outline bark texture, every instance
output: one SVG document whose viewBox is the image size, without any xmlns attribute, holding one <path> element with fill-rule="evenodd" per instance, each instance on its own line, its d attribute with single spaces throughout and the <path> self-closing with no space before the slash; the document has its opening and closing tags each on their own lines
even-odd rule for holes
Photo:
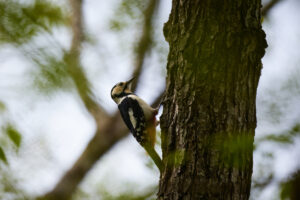
<svg viewBox="0 0 300 200">
<path fill-rule="evenodd" d="M 161 118 L 163 161 L 166 166 L 161 176 L 158 196 L 159 200 L 213 199 L 220 200 L 224 199 L 243 200 L 249 198 L 252 172 L 252 159 L 254 134 L 256 126 L 256 93 L 262 66 L 261 59 L 264 55 L 266 46 L 265 36 L 261 26 L 261 0 L 232 0 L 228 1 L 214 0 L 173 0 L 171 13 L 169 19 L 164 28 L 164 34 L 170 46 L 167 68 L 167 84 L 163 114 Z"/>
</svg>

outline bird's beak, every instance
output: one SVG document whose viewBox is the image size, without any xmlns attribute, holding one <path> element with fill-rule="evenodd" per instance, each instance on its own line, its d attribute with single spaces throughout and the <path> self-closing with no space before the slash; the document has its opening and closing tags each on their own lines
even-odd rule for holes
<svg viewBox="0 0 300 200">
<path fill-rule="evenodd" d="M 134 76 L 133 78 L 126 82 L 128 84 L 132 82 L 135 78 Z"/>
<path fill-rule="evenodd" d="M 135 78 L 134 76 L 133 78 L 127 81 L 126 84 L 127 87 L 130 91 L 132 82 Z"/>
</svg>

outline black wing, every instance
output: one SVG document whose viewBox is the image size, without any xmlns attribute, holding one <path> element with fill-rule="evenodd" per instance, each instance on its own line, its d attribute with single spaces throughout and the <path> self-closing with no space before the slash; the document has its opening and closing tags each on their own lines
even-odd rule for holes
<svg viewBox="0 0 300 200">
<path fill-rule="evenodd" d="M 138 142 L 142 145 L 146 142 L 146 138 L 144 133 L 146 124 L 145 121 L 145 117 L 142 109 L 139 104 L 137 100 L 130 98 L 126 97 L 118 106 L 119 109 L 122 117 L 125 123 L 131 132 Z"/>
</svg>

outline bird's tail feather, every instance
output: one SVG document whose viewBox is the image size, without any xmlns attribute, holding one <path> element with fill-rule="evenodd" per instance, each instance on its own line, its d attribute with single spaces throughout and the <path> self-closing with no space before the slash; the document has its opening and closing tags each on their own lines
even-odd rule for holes
<svg viewBox="0 0 300 200">
<path fill-rule="evenodd" d="M 147 152 L 150 156 L 162 174 L 162 171 L 164 167 L 163 163 L 160 157 L 155 150 L 154 147 L 151 146 L 151 144 L 145 144 L 144 147 Z"/>
</svg>

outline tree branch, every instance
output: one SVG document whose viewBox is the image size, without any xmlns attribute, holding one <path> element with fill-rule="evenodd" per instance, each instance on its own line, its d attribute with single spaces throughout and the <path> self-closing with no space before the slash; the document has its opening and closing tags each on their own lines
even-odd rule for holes
<svg viewBox="0 0 300 200">
<path fill-rule="evenodd" d="M 70 4 L 72 9 L 72 24 L 71 26 L 73 34 L 72 42 L 70 50 L 68 53 L 66 53 L 64 58 L 67 65 L 68 71 L 83 102 L 86 108 L 90 114 L 94 117 L 95 121 L 99 126 L 103 124 L 99 124 L 102 120 L 103 117 L 108 117 L 107 113 L 104 110 L 94 99 L 93 96 L 94 96 L 91 90 L 91 86 L 88 79 L 85 74 L 84 70 L 80 64 L 80 60 L 81 46 L 84 36 L 83 32 L 82 17 L 82 0 L 70 0 Z"/>
<path fill-rule="evenodd" d="M 135 69 L 132 76 L 137 78 L 132 82 L 132 87 L 133 91 L 137 88 L 137 84 L 139 81 L 140 76 L 142 71 L 145 58 L 147 52 L 151 49 L 152 39 L 152 38 L 153 16 L 156 8 L 159 3 L 159 0 L 150 0 L 148 6 L 144 12 L 144 22 L 142 34 L 140 39 L 137 45 L 136 50 L 135 65 L 134 63 Z"/>
<path fill-rule="evenodd" d="M 101 157 L 103 155 L 116 144 L 116 143 L 129 134 L 128 130 L 123 121 L 118 111 L 113 117 L 106 119 L 105 124 L 98 129 L 97 130 L 95 135 L 92 139 L 87 146 L 85 150 L 70 170 L 68 170 L 58 183 L 54 189 L 43 197 L 42 199 L 53 200 L 65 200 L 70 199 L 75 190 L 86 174 Z M 163 93 L 161 93 L 156 99 L 152 105 L 153 106 L 162 99 Z"/>
<path fill-rule="evenodd" d="M 75 190 L 86 174 L 92 167 L 100 157 L 104 154 L 117 142 L 128 134 L 127 128 L 125 126 L 119 114 L 115 114 L 114 116 L 106 120 L 106 123 L 96 131 L 96 133 L 92 140 L 91 140 L 82 154 L 70 170 L 68 170 L 58 183 L 54 189 L 45 196 L 45 199 L 50 200 L 65 200 L 70 199 Z"/>
<path fill-rule="evenodd" d="M 85 106 L 94 118 L 97 124 L 97 128 L 96 133 L 72 168 L 68 170 L 57 184 L 54 189 L 40 199 L 55 200 L 65 200 L 70 199 L 75 190 L 86 174 L 100 158 L 104 154 L 121 139 L 128 135 L 128 131 L 118 112 L 111 117 L 107 115 L 97 102 L 93 100 L 89 82 L 85 75 L 80 63 L 80 54 L 81 44 L 83 40 L 82 23 L 82 0 L 69 0 L 73 10 L 72 25 L 73 37 L 70 52 L 66 54 L 65 58 L 69 72 L 75 84 L 77 90 Z M 145 56 L 151 45 L 152 38 L 151 35 L 153 15 L 156 6 L 159 0 L 150 0 L 149 4 L 146 10 L 145 9 L 144 20 L 143 33 L 138 44 L 134 74 L 137 79 L 134 86 L 135 89 L 143 67 Z M 154 102 L 154 106 L 158 105 L 164 93 L 161 93 Z"/>
<path fill-rule="evenodd" d="M 261 11 L 261 15 L 264 17 L 266 17 L 272 8 L 274 8 L 275 4 L 276 5 L 281 1 L 283 0 L 271 0 L 266 4 L 264 5 Z"/>
</svg>

